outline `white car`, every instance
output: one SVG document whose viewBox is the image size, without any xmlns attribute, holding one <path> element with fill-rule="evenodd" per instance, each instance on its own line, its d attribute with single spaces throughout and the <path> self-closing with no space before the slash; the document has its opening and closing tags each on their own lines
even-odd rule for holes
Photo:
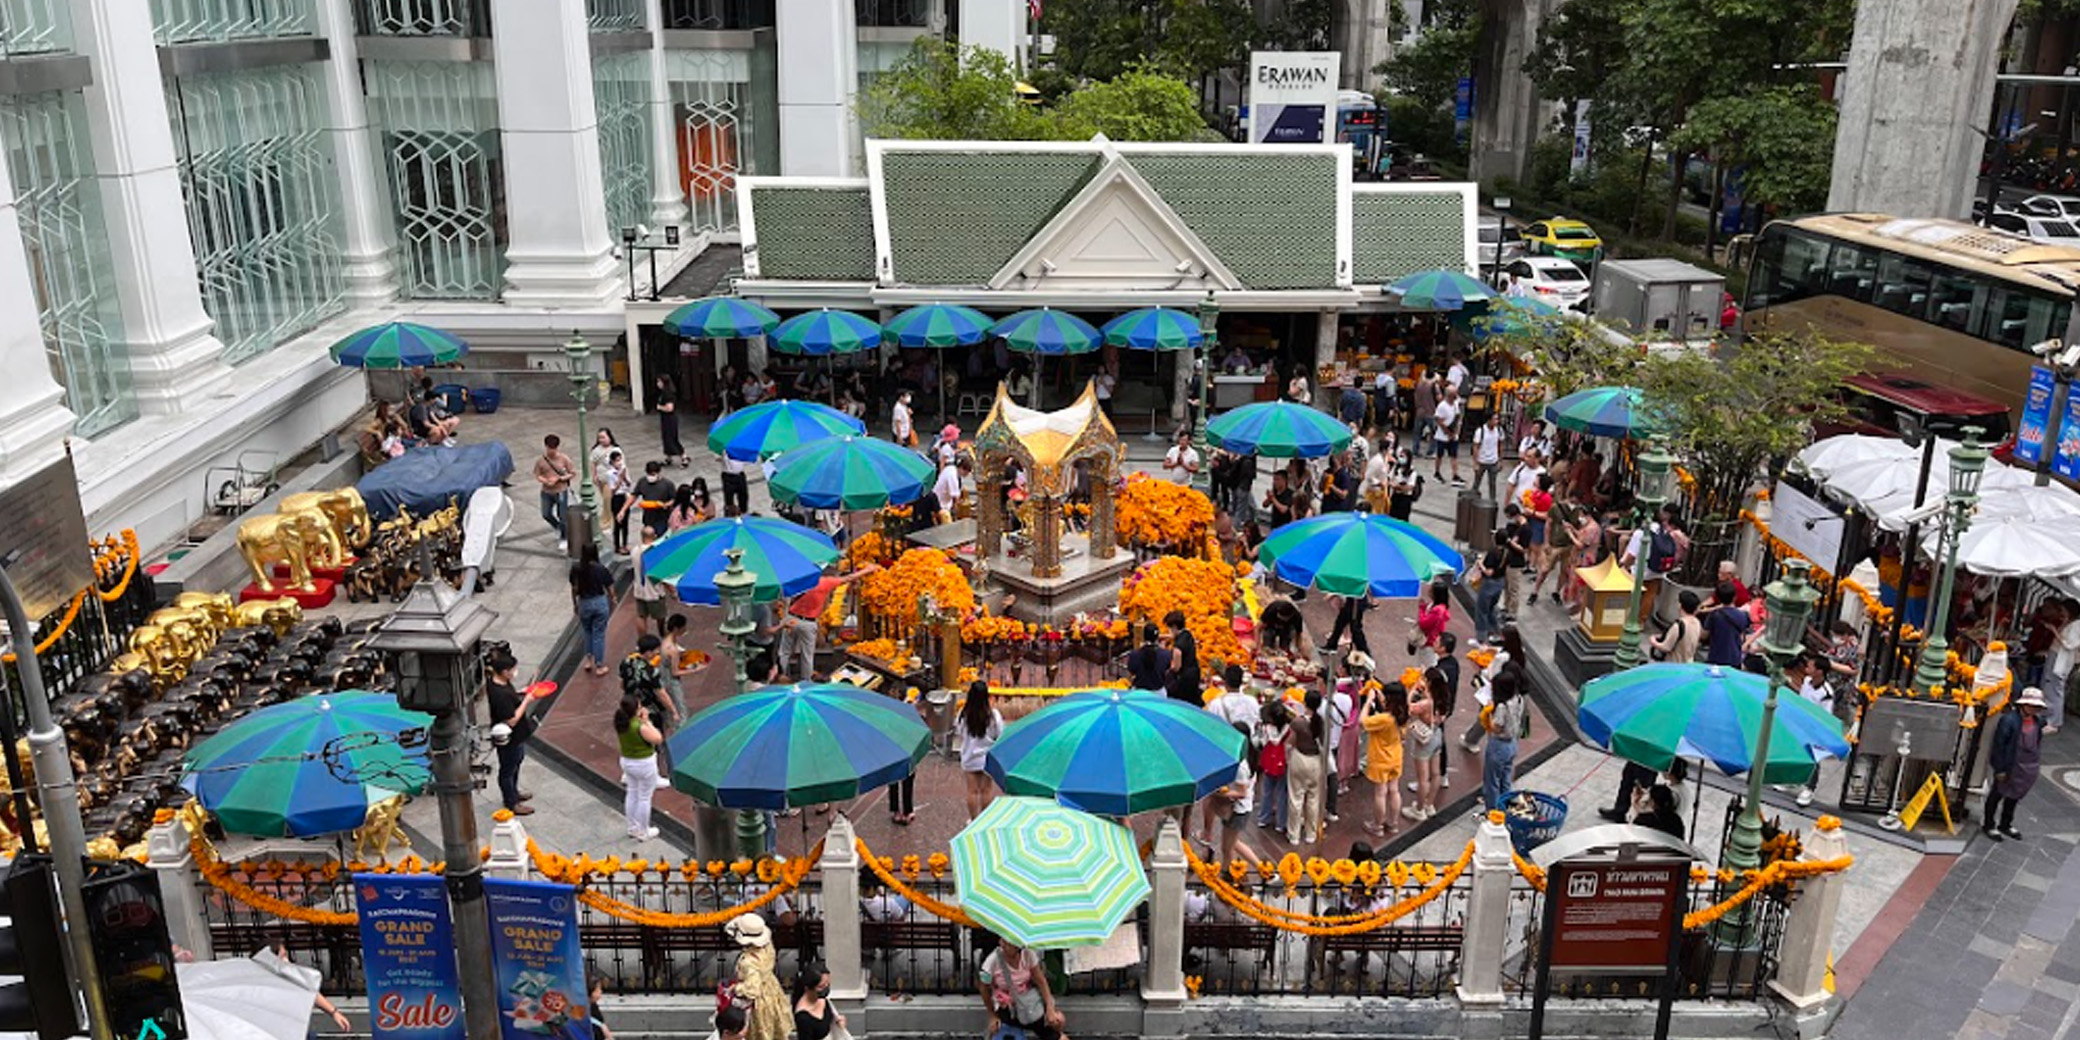
<svg viewBox="0 0 2080 1040">
<path fill-rule="evenodd" d="M 1564 310 L 1582 310 L 1590 295 L 1591 283 L 1586 274 L 1572 261 L 1557 257 L 1525 256 L 1511 262 L 1503 269 L 1524 288 L 1521 294 Z"/>
<path fill-rule="evenodd" d="M 2080 197 L 2043 194 L 2026 197 L 2017 208 L 2025 215 L 2044 216 L 2069 220 L 2080 220 Z M 1997 206 L 1996 211 L 2002 208 Z"/>
<path fill-rule="evenodd" d="M 1479 260 L 1482 271 L 1493 271 L 1500 266 L 1525 255 L 1525 248 L 1516 228 L 1507 226 L 1501 218 L 1481 216 L 1477 222 Z"/>
<path fill-rule="evenodd" d="M 1987 221 L 1987 226 L 2022 236 L 2039 243 L 2080 246 L 2080 232 L 2071 221 L 2054 217 L 1997 211 Z"/>
</svg>

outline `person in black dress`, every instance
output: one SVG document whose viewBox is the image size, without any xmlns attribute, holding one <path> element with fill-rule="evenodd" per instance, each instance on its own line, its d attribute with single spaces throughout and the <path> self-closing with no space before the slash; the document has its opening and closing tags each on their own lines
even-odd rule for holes
<svg viewBox="0 0 2080 1040">
<path fill-rule="evenodd" d="M 1164 619 L 1165 626 L 1170 630 L 1175 655 L 1168 687 L 1169 696 L 1195 707 L 1202 706 L 1202 680 L 1195 638 L 1187 626 L 1185 617 L 1181 611 L 1172 610 Z"/>
<path fill-rule="evenodd" d="M 1276 470 L 1273 474 L 1273 485 L 1262 503 L 1269 512 L 1271 530 L 1275 530 L 1295 519 L 1294 494 L 1285 470 Z"/>
<path fill-rule="evenodd" d="M 1143 625 L 1141 645 L 1128 654 L 1127 664 L 1133 689 L 1161 692 L 1168 691 L 1171 654 L 1159 644 L 1159 631 L 1153 623 Z"/>
<path fill-rule="evenodd" d="M 802 967 L 793 988 L 793 1008 L 796 1034 L 799 1040 L 826 1040 L 835 1030 L 845 1027 L 845 1019 L 830 1002 L 828 997 L 831 981 L 827 967 L 820 961 L 812 960 Z"/>
<path fill-rule="evenodd" d="M 1389 517 L 1404 521 L 1409 520 L 1413 505 L 1422 495 L 1423 477 L 1417 472 L 1407 449 L 1401 449 L 1397 451 L 1390 477 L 1389 490 Z"/>
<path fill-rule="evenodd" d="M 1325 648 L 1333 654 L 1340 645 L 1343 633 L 1348 629 L 1351 633 L 1353 648 L 1370 656 L 1369 643 L 1364 628 L 1364 616 L 1373 606 L 1370 596 L 1363 595 L 1354 597 L 1337 597 L 1339 607 Z"/>
<path fill-rule="evenodd" d="M 682 467 L 690 465 L 690 460 L 685 451 L 680 434 L 676 383 L 669 374 L 660 374 L 656 380 L 653 406 L 659 416 L 662 451 L 667 460 L 675 462 Z"/>
</svg>

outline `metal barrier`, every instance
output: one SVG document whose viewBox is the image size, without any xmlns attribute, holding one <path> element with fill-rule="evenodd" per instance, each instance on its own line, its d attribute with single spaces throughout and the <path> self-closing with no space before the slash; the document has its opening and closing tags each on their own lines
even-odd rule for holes
<svg viewBox="0 0 2080 1040">
<path fill-rule="evenodd" d="M 974 995 L 983 961 L 995 947 L 995 940 L 985 931 L 943 920 L 915 906 L 907 899 L 878 887 L 868 888 L 861 905 L 861 944 L 864 966 L 871 992 L 922 995 Z M 1066 995 L 1135 993 L 1141 972 L 1139 966 L 1066 975 Z M 950 874 L 938 880 L 923 876 L 911 885 L 926 895 L 945 902 L 955 902 L 955 884 Z M 1146 908 L 1138 925 L 1144 952 L 1146 947 Z"/>
<path fill-rule="evenodd" d="M 104 603 L 97 595 L 85 595 L 78 614 L 50 648 L 37 654 L 46 690 L 54 700 L 65 694 L 82 680 L 96 673 L 125 650 L 130 633 L 144 622 L 156 605 L 153 585 L 142 572 L 141 568 L 117 601 Z M 60 607 L 34 622 L 34 638 L 39 643 L 64 622 L 69 607 Z M 6 689 L 20 689 L 19 677 L 14 664 L 3 664 Z M 25 725 L 20 709 L 11 697 L 7 700 L 18 722 Z"/>
<path fill-rule="evenodd" d="M 279 948 L 289 961 L 317 969 L 320 974 L 322 992 L 337 996 L 356 996 L 365 992 L 359 926 L 318 924 L 289 920 L 253 908 L 230 898 L 196 874 L 193 881 L 216 957 L 246 956 L 266 948 Z M 299 907 L 334 913 L 346 913 L 354 911 L 351 877 L 343 873 L 329 879 L 315 872 L 292 872 L 274 876 L 233 875 L 261 894 Z"/>
<path fill-rule="evenodd" d="M 1348 935 L 1314 936 L 1281 930 L 1234 912 L 1195 877 L 1189 880 L 1184 929 L 1185 972 L 1200 977 L 1201 994 L 1233 996 L 1319 996 L 1438 997 L 1449 993 L 1456 980 L 1473 880 L 1468 874 L 1433 900 L 1391 924 L 1371 931 Z M 1362 913 L 1415 893 L 1418 887 L 1380 888 L 1378 896 L 1333 882 L 1320 886 L 1304 881 L 1288 893 L 1281 881 L 1253 878 L 1241 884 L 1244 892 L 1263 903 L 1297 913 L 1328 917 Z"/>
</svg>

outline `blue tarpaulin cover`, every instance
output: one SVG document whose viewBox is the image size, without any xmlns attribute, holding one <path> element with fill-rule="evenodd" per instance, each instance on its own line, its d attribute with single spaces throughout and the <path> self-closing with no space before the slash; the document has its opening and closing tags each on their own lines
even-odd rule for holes
<svg viewBox="0 0 2080 1040">
<path fill-rule="evenodd" d="M 393 518 L 401 507 L 420 517 L 447 506 L 451 497 L 459 504 L 467 503 L 472 492 L 481 487 L 498 485 L 515 470 L 512 455 L 502 442 L 495 442 L 454 447 L 420 446 L 379 466 L 356 485 L 372 517 L 379 521 Z"/>
</svg>

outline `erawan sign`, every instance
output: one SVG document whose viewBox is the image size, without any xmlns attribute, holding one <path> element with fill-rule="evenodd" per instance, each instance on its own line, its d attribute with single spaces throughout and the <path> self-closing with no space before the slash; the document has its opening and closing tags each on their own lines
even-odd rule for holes
<svg viewBox="0 0 2080 1040">
<path fill-rule="evenodd" d="M 1334 140 L 1340 59 L 1339 52 L 1252 52 L 1248 105 L 1249 117 L 1248 140 L 1252 143 L 1326 143 Z"/>
</svg>

